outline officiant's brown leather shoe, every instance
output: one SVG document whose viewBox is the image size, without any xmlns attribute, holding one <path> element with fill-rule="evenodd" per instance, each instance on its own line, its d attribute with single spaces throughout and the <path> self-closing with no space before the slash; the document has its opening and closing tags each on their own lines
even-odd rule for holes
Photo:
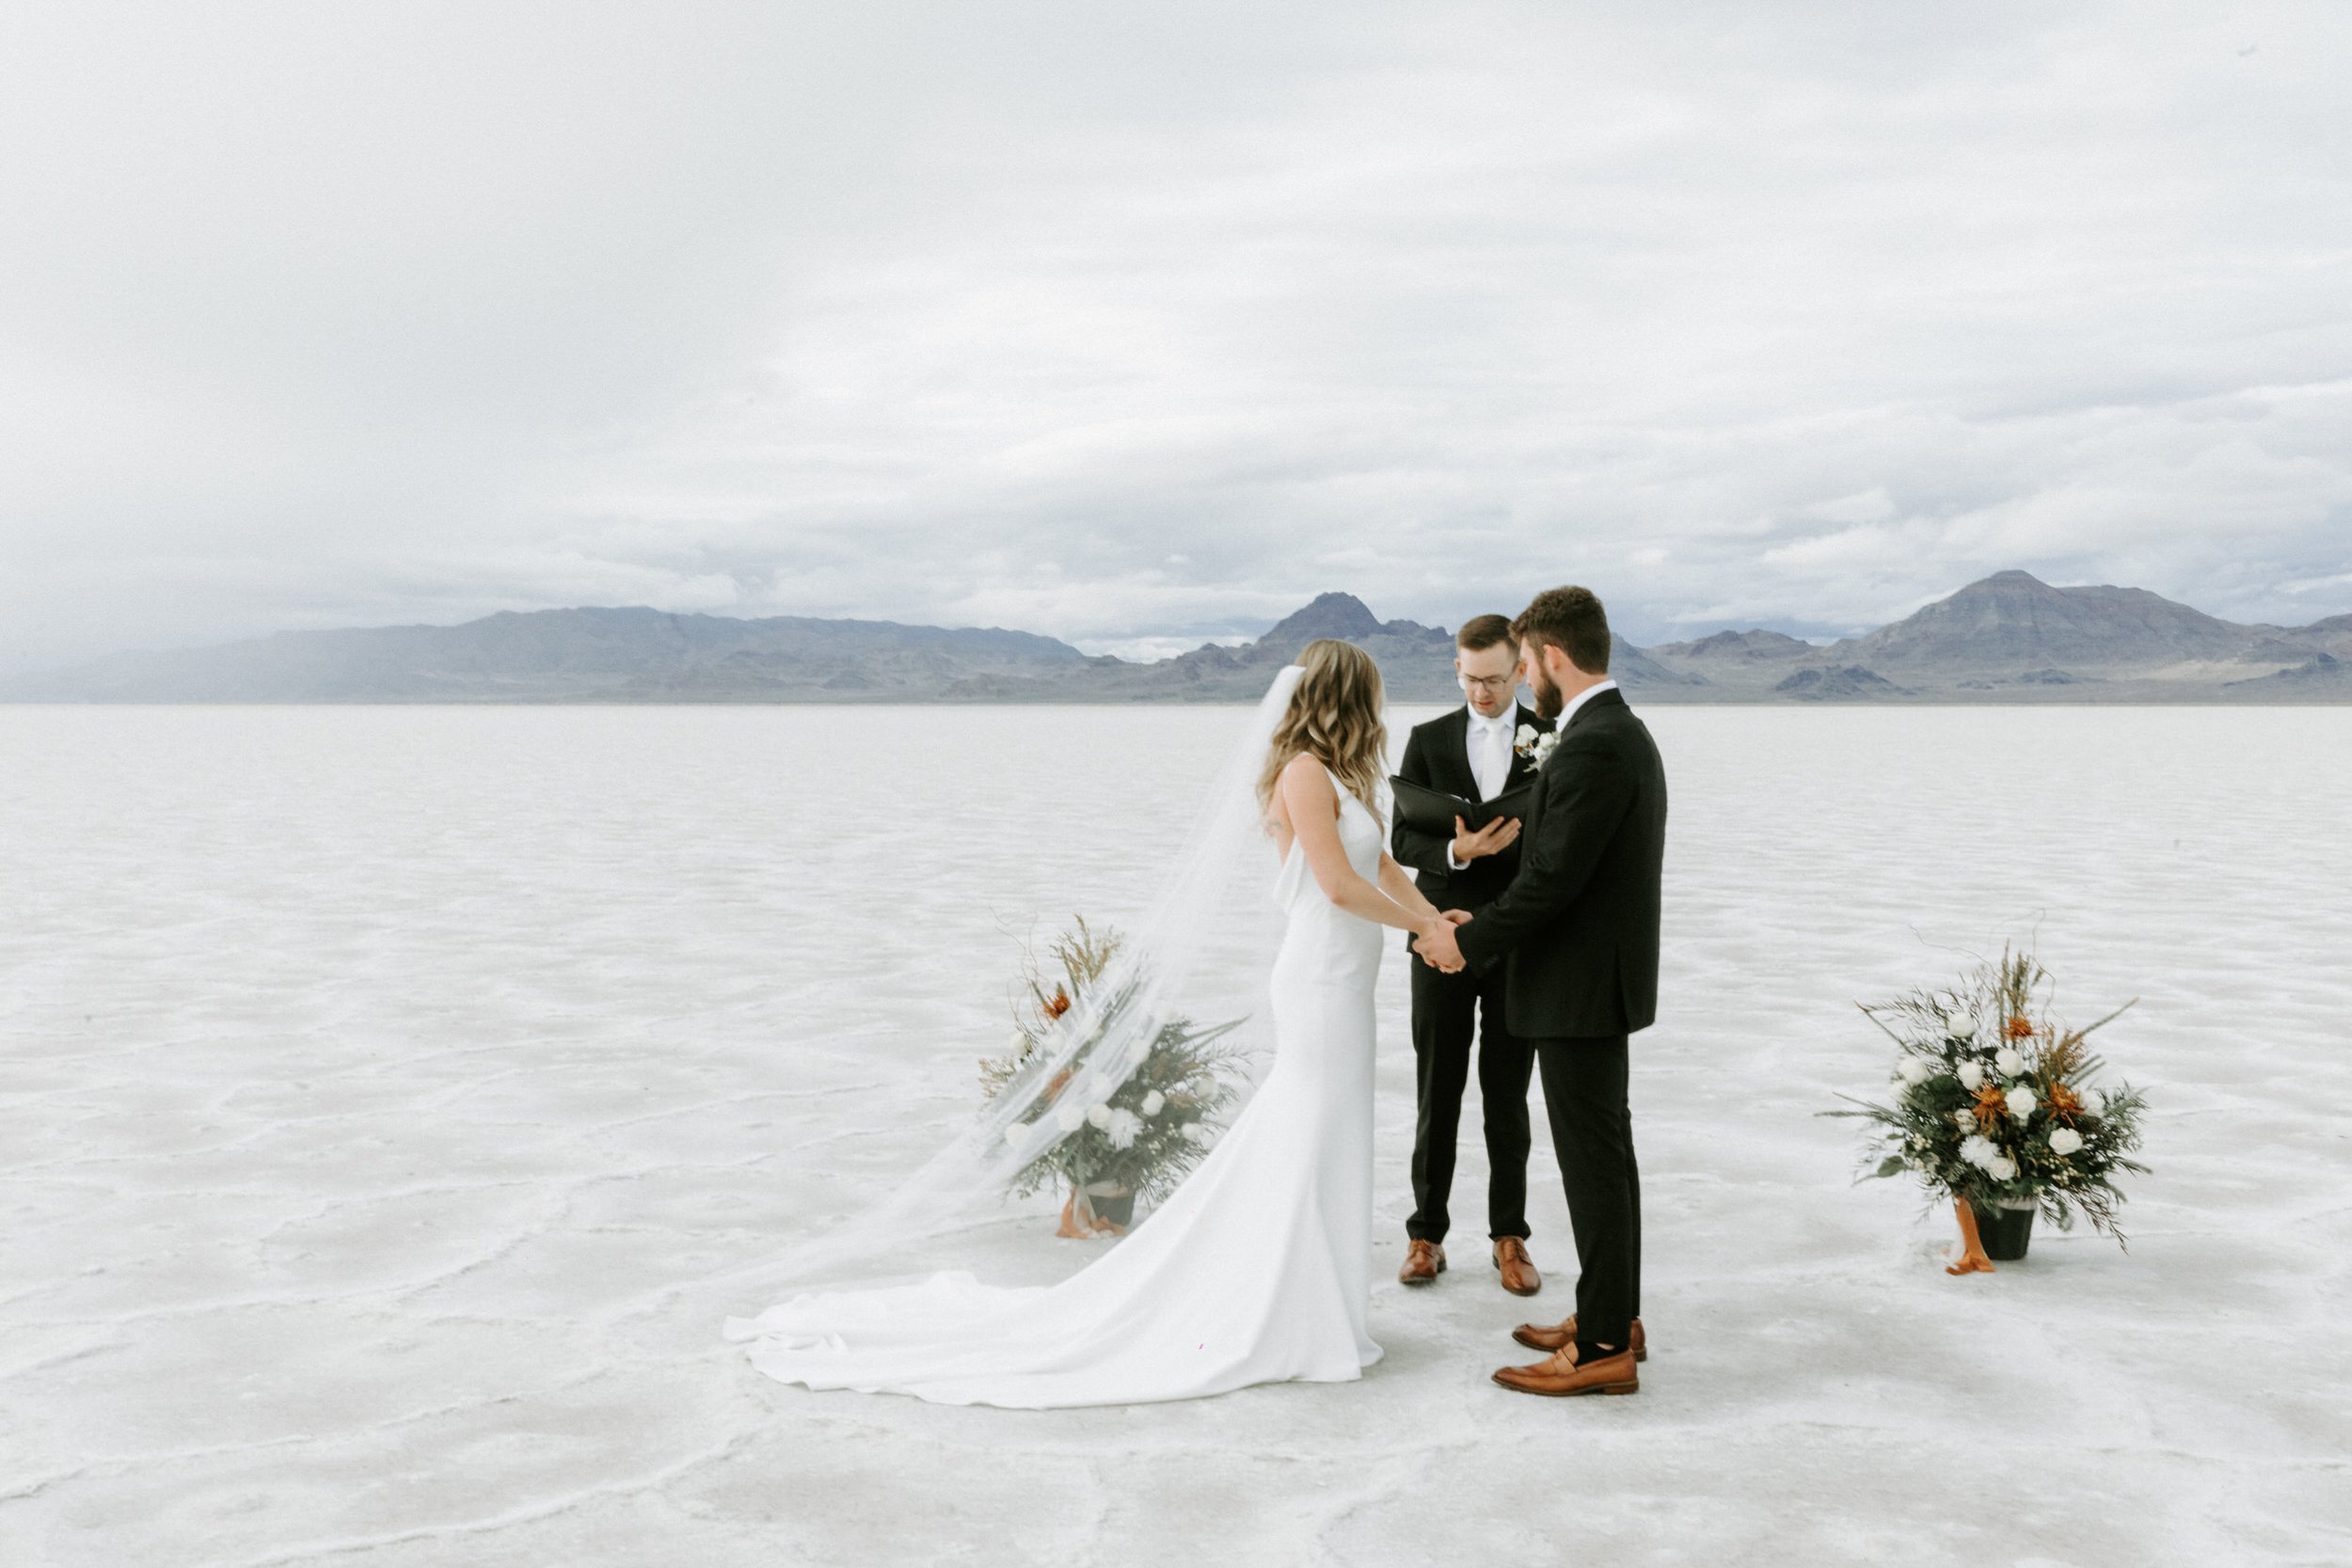
<svg viewBox="0 0 2352 1568">
<path fill-rule="evenodd" d="M 1432 1284 L 1447 1266 L 1442 1248 L 1435 1243 L 1416 1239 L 1409 1242 L 1404 1261 L 1399 1273 L 1399 1282 L 1409 1287 Z"/>
<path fill-rule="evenodd" d="M 1580 1364 L 1572 1342 L 1544 1361 L 1529 1366 L 1500 1369 L 1491 1375 L 1496 1384 L 1515 1391 L 1554 1397 L 1592 1394 L 1631 1394 L 1639 1391 L 1635 1356 L 1629 1348 Z"/>
<path fill-rule="evenodd" d="M 1516 1295 L 1532 1296 L 1541 1290 L 1541 1276 L 1529 1256 L 1523 1237 L 1503 1237 L 1494 1243 L 1494 1261 L 1503 1288 Z"/>
<path fill-rule="evenodd" d="M 1521 1324 L 1512 1332 L 1514 1339 L 1528 1348 L 1551 1352 L 1556 1352 L 1574 1342 L 1577 1319 L 1572 1315 L 1557 1325 Z M 1630 1349 L 1637 1362 L 1647 1360 L 1646 1340 L 1642 1320 L 1637 1318 L 1632 1321 L 1630 1335 Z"/>
</svg>

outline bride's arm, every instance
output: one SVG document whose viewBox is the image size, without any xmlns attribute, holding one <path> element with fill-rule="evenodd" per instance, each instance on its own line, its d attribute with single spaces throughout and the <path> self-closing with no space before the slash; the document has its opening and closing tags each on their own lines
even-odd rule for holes
<svg viewBox="0 0 2352 1568">
<path fill-rule="evenodd" d="M 1312 758 L 1302 754 L 1286 766 L 1279 779 L 1279 796 L 1295 837 L 1293 852 L 1306 855 L 1308 868 L 1325 895 L 1339 909 L 1377 924 L 1420 934 L 1441 923 L 1433 908 L 1425 915 L 1408 909 L 1353 870 L 1338 831 L 1339 798 L 1328 772 Z M 1383 881 L 1393 862 L 1383 854 Z"/>
<path fill-rule="evenodd" d="M 1440 918 L 1440 912 L 1421 892 L 1409 873 L 1389 853 L 1383 852 L 1377 876 L 1379 888 L 1388 897 L 1424 923 Z"/>
</svg>

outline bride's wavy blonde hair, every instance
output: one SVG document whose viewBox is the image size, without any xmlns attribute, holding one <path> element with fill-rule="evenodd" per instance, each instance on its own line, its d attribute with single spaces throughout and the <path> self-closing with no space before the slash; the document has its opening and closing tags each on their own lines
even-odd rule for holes
<svg viewBox="0 0 2352 1568">
<path fill-rule="evenodd" d="M 1279 774 L 1293 758 L 1302 753 L 1313 756 L 1377 818 L 1380 815 L 1375 794 L 1386 768 L 1387 734 L 1383 718 L 1383 682 L 1375 660 L 1362 649 L 1345 641 L 1325 639 L 1308 643 L 1296 661 L 1304 671 L 1274 732 L 1256 790 L 1263 808 L 1270 811 Z"/>
</svg>

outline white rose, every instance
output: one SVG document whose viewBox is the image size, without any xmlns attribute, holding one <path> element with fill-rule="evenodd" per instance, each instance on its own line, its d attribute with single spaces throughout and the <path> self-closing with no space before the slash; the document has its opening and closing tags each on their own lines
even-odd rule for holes
<svg viewBox="0 0 2352 1568">
<path fill-rule="evenodd" d="M 1166 1105 L 1166 1098 L 1159 1090 L 1154 1089 L 1147 1092 L 1141 1102 L 1141 1110 L 1143 1115 L 1148 1117 L 1157 1117 Z"/>
<path fill-rule="evenodd" d="M 1947 1032 L 1951 1038 L 1963 1041 L 1973 1038 L 1978 1028 L 1973 1018 L 1965 1015 L 1952 1015 L 1946 1019 Z"/>
<path fill-rule="evenodd" d="M 2016 1077 L 2024 1072 L 2026 1066 L 2025 1058 L 2013 1047 L 2003 1046 L 1995 1053 L 1994 1062 L 1999 1072 L 2006 1077 Z"/>
<path fill-rule="evenodd" d="M 2080 1133 L 2073 1128 L 2059 1127 L 2050 1133 L 2048 1143 L 2053 1152 L 2062 1157 L 2071 1156 L 2082 1148 L 2084 1141 Z"/>
<path fill-rule="evenodd" d="M 1205 1144 L 1211 1141 L 1215 1135 L 1214 1131 L 1207 1123 L 1199 1121 L 1184 1124 L 1183 1131 L 1185 1136 L 1190 1140 L 1197 1143 Z"/>
<path fill-rule="evenodd" d="M 1085 1119 L 1099 1130 L 1107 1130 L 1110 1124 L 1111 1109 L 1107 1102 L 1096 1102 L 1085 1111 Z"/>
<path fill-rule="evenodd" d="M 1953 1123 L 1963 1131 L 1971 1129 L 1975 1126 L 1976 1119 L 1972 1111 L 1967 1109 L 1963 1109 L 1951 1113 Z"/>
<path fill-rule="evenodd" d="M 2011 1117 L 2022 1122 L 2030 1117 L 2037 1102 L 2036 1097 L 2030 1088 L 2021 1085 L 2010 1089 L 2006 1097 L 2006 1104 Z"/>
<path fill-rule="evenodd" d="M 1517 745 L 1523 747 L 1531 745 L 1534 742 L 1540 732 L 1532 724 L 1523 723 L 1517 728 L 1515 738 Z"/>
<path fill-rule="evenodd" d="M 1016 1029 L 1011 1036 L 1008 1050 L 1017 1055 L 1028 1050 L 1031 1042 L 1027 1032 Z"/>
<path fill-rule="evenodd" d="M 1972 1092 L 1981 1087 L 1984 1076 L 1981 1065 L 1974 1061 L 1964 1061 L 1958 1067 L 1957 1075 L 1963 1087 Z"/>
<path fill-rule="evenodd" d="M 1988 1173 L 2004 1181 L 2014 1180 L 2018 1173 L 2018 1166 L 2013 1159 L 2006 1155 L 1998 1155 L 1986 1168 Z"/>
<path fill-rule="evenodd" d="M 1932 1070 L 1926 1062 L 1916 1057 L 1904 1057 L 1898 1069 L 1899 1077 L 1905 1084 L 1915 1085 L 1924 1082 L 1931 1076 Z"/>
<path fill-rule="evenodd" d="M 1024 1143 L 1028 1124 L 1016 1123 L 1007 1127 L 1005 1135 L 1007 1143 L 1017 1148 Z"/>
<path fill-rule="evenodd" d="M 1056 1109 L 1056 1121 L 1060 1131 L 1065 1133 L 1074 1133 L 1085 1124 L 1087 1117 L 1085 1110 L 1075 1104 L 1064 1103 Z"/>
</svg>

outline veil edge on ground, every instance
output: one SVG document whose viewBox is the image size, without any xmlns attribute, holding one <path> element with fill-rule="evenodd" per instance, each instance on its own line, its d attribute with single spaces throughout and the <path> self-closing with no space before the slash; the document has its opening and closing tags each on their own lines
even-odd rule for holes
<svg viewBox="0 0 2352 1568">
<path fill-rule="evenodd" d="M 692 1287 L 751 1303 L 751 1295 L 827 1285 L 845 1264 L 870 1269 L 916 1243 L 1004 1219 L 1007 1191 L 1020 1172 L 1074 1133 L 1041 1106 L 1103 1102 L 1136 1073 L 1168 1019 L 1198 1016 L 1195 983 L 1237 897 L 1255 892 L 1263 910 L 1276 865 L 1256 788 L 1276 729 L 1304 672 L 1291 664 L 1278 673 L 1219 767 L 1156 891 L 1109 964 L 1041 1038 L 1020 1070 L 954 1137 L 872 1206 L 769 1256 L 702 1277 Z M 1263 988 L 1265 955 L 1257 953 L 1253 988 Z M 1266 1034 L 1260 1029 L 1242 1037 L 1243 1053 Z"/>
</svg>

